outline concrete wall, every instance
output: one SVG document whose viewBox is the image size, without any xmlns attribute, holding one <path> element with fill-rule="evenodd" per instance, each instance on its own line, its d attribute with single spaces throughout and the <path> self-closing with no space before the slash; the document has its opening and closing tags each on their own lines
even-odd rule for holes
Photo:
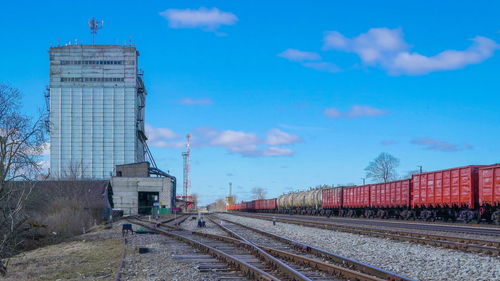
<svg viewBox="0 0 500 281">
<path fill-rule="evenodd" d="M 145 177 L 141 178 L 137 177 L 113 177 L 111 181 L 113 196 L 114 208 L 123 210 L 125 215 L 133 215 L 138 213 L 138 192 L 159 192 L 159 200 L 162 207 L 168 208 L 172 208 L 171 201 L 172 196 L 174 196 L 173 191 L 173 184 L 170 178 L 157 177 L 159 178 L 151 177 Z"/>
<path fill-rule="evenodd" d="M 136 163 L 121 165 L 116 165 L 116 172 L 115 176 L 128 177 L 149 177 L 149 170 L 150 164 L 147 162 L 143 162 L 141 163 Z"/>
<path fill-rule="evenodd" d="M 145 91 L 138 92 L 143 80 L 138 76 L 137 59 L 138 54 L 136 48 L 110 45 L 75 45 L 70 46 L 50 48 L 50 55 L 50 162 L 51 174 L 55 177 L 63 177 L 70 167 L 79 166 L 84 178 L 107 179 L 111 177 L 115 165 L 120 164 L 140 162 L 145 160 L 144 146 L 139 132 L 144 130 L 144 117 Z"/>
</svg>

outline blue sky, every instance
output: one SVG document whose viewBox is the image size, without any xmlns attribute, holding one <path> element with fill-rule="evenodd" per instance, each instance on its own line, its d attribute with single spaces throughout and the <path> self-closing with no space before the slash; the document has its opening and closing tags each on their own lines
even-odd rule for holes
<svg viewBox="0 0 500 281">
<path fill-rule="evenodd" d="M 500 116 L 499 50 L 500 30 L 498 1 L 404 1 L 313 1 L 242 1 L 145 1 L 140 4 L 136 1 L 12 1 L 3 4 L 0 23 L 4 27 L 0 47 L 0 80 L 23 90 L 25 111 L 31 114 L 44 105 L 43 91 L 48 82 L 49 70 L 48 47 L 73 41 L 90 43 L 87 20 L 93 16 L 106 22 L 97 36 L 97 44 L 120 44 L 132 40 L 140 52 L 140 66 L 144 71 L 148 91 L 146 113 L 151 148 L 160 167 L 182 179 L 182 143 L 187 132 L 193 135 L 192 162 L 192 190 L 200 195 L 204 204 L 226 195 L 230 181 L 239 199 L 250 199 L 252 187 L 264 187 L 270 196 L 321 184 L 360 183 L 367 163 L 381 152 L 388 152 L 402 160 L 398 171 L 402 175 L 422 164 L 425 171 L 463 165 L 499 162 Z"/>
</svg>

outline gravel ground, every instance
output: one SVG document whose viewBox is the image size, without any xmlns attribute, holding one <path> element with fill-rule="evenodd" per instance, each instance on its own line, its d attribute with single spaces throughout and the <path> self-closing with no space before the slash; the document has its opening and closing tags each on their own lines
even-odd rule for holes
<svg viewBox="0 0 500 281">
<path fill-rule="evenodd" d="M 198 271 L 196 262 L 181 261 L 174 257 L 189 254 L 197 254 L 194 249 L 176 240 L 160 235 L 144 234 L 128 235 L 128 248 L 126 257 L 124 270 L 122 270 L 122 280 L 145 281 L 192 281 L 217 280 L 213 274 Z M 148 248 L 150 252 L 145 254 L 139 254 L 138 248 L 143 247 Z M 141 227 L 134 225 L 134 230 Z"/>
<path fill-rule="evenodd" d="M 415 229 L 401 228 L 389 227 L 369 225 L 361 225 L 361 226 L 375 229 L 379 229 L 393 231 L 398 231 L 416 233 L 432 235 L 438 235 L 463 238 L 484 240 L 500 242 L 500 236 L 484 235 L 479 235 L 463 233 L 458 233 L 438 231 L 432 231 Z M 347 226 L 352 226 L 352 224 L 338 223 Z"/>
<path fill-rule="evenodd" d="M 465 238 L 473 239 L 486 240 L 500 242 L 500 236 L 485 235 L 481 235 L 462 233 L 458 233 L 438 231 L 423 230 L 415 229 L 402 228 L 383 226 L 364 224 L 360 220 L 360 223 L 355 225 L 356 226 L 378 229 L 397 231 L 408 232 L 419 233 L 423 234 L 438 235 L 458 237 Z M 337 222 L 336 221 L 333 223 L 346 226 L 353 226 L 353 223 L 349 223 Z M 392 222 L 389 219 L 388 222 Z"/>
<path fill-rule="evenodd" d="M 369 228 L 386 230 L 395 231 L 409 232 L 425 234 L 433 235 L 437 235 L 450 236 L 464 238 L 485 240 L 492 241 L 500 242 L 500 236 L 485 235 L 481 235 L 462 233 L 457 233 L 438 231 L 423 230 L 415 229 L 411 229 L 399 227 L 380 226 L 368 224 L 363 224 L 363 220 L 359 219 L 359 223 L 354 224 L 352 223 L 333 221 L 331 222 L 343 226 L 356 226 Z M 315 218 L 310 216 L 297 216 L 299 215 L 290 217 L 292 219 L 303 219 L 307 220 L 309 218 Z M 393 222 L 395 221 L 387 220 L 387 222 Z M 410 221 L 406 223 L 411 223 Z"/>
<path fill-rule="evenodd" d="M 419 280 L 500 280 L 500 258 L 422 245 L 346 233 L 281 223 L 275 226 L 269 221 L 249 218 L 245 218 L 227 214 L 221 214 L 220 217 L 291 238 L 298 241 L 316 246 L 347 257 Z"/>
<path fill-rule="evenodd" d="M 197 220 L 193 220 L 189 219 L 180 225 L 183 229 L 197 231 L 210 234 L 227 236 L 227 234 L 218 227 L 211 222 L 205 219 L 206 227 L 199 228 L 197 225 Z"/>
</svg>

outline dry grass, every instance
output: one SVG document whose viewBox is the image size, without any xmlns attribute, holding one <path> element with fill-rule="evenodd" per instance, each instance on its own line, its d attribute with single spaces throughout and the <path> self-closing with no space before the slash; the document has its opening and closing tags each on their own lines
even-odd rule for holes
<svg viewBox="0 0 500 281">
<path fill-rule="evenodd" d="M 43 281 L 64 280 L 114 280 L 118 268 L 124 245 L 121 239 L 115 238 L 110 239 L 87 241 L 76 241 L 60 243 L 20 254 L 12 258 L 9 263 L 8 274 L 6 280 L 39 280 Z"/>
</svg>

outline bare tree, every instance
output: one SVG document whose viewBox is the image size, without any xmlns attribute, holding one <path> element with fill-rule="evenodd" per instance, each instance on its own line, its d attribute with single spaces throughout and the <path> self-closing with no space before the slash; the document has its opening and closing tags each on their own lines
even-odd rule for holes
<svg viewBox="0 0 500 281">
<path fill-rule="evenodd" d="M 266 195 L 267 191 L 260 187 L 255 187 L 251 190 L 252 196 L 255 199 L 264 199 Z"/>
<path fill-rule="evenodd" d="M 0 231 L 1 235 L 0 240 L 0 274 L 4 275 L 6 271 L 5 265 L 2 264 L 1 260 L 14 254 L 20 242 L 19 234 L 27 217 L 23 212 L 26 201 L 34 185 L 29 184 L 12 184 L 16 181 L 23 180 L 29 183 L 40 172 L 40 156 L 43 151 L 45 140 L 45 116 L 41 115 L 36 121 L 20 113 L 21 106 L 20 101 L 22 96 L 20 91 L 7 85 L 0 84 Z"/>
<path fill-rule="evenodd" d="M 399 166 L 400 160 L 388 153 L 383 152 L 372 161 L 369 164 L 365 169 L 367 178 L 371 178 L 375 182 L 387 182 L 393 180 L 397 178 L 397 174 L 396 169 Z"/>
<path fill-rule="evenodd" d="M 83 161 L 71 161 L 63 170 L 61 174 L 62 175 L 54 175 L 54 178 L 64 180 L 80 180 L 85 178 L 86 168 L 83 163 Z"/>
<path fill-rule="evenodd" d="M 208 209 L 211 211 L 221 212 L 226 211 L 226 203 L 224 199 L 217 199 L 216 201 L 210 204 L 209 203 Z"/>
</svg>

